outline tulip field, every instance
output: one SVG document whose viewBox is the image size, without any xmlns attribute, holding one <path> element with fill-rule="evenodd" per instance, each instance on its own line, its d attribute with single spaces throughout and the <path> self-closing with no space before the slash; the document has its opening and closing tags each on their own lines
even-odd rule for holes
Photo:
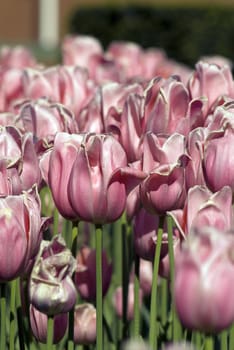
<svg viewBox="0 0 234 350">
<path fill-rule="evenodd" d="M 155 47 L 146 49 L 133 42 L 114 41 L 105 49 L 95 37 L 80 35 L 68 35 L 61 41 L 61 61 L 51 67 L 39 61 L 25 46 L 2 47 L 0 51 L 0 252 L 0 350 L 234 350 L 234 213 L 233 209 L 234 175 L 234 83 L 231 59 L 219 55 L 199 57 L 194 67 L 189 67 L 168 57 L 164 50 Z"/>
</svg>

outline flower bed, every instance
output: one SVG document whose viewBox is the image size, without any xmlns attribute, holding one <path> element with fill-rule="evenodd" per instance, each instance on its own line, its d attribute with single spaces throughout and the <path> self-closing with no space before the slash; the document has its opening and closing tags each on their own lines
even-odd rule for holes
<svg viewBox="0 0 234 350">
<path fill-rule="evenodd" d="M 0 218 L 1 222 L 0 245 L 0 325 L 0 349 L 41 349 L 44 343 L 47 349 L 142 349 L 162 349 L 232 350 L 234 346 L 234 234 L 233 198 L 234 182 L 234 128 L 234 85 L 231 60 L 222 56 L 205 56 L 191 68 L 168 57 L 166 52 L 158 47 L 144 48 L 137 43 L 113 40 L 105 50 L 98 38 L 88 36 L 66 36 L 61 45 L 61 61 L 59 65 L 43 66 L 25 47 L 5 48 L 0 53 L 1 80 L 0 91 L 0 194 Z"/>
</svg>

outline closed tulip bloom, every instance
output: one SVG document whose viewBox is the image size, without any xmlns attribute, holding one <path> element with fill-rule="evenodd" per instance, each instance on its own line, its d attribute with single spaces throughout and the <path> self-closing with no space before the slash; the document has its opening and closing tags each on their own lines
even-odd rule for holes
<svg viewBox="0 0 234 350">
<path fill-rule="evenodd" d="M 50 316 L 56 315 L 61 313 L 65 313 L 72 309 L 76 301 L 77 292 L 72 280 L 72 275 L 76 267 L 75 259 L 72 256 L 71 252 L 65 245 L 63 238 L 59 234 L 50 241 L 42 241 L 37 257 L 32 270 L 29 288 L 29 299 L 33 306 L 38 310 Z"/>
<path fill-rule="evenodd" d="M 116 169 L 120 167 L 126 166 L 127 161 L 125 152 L 123 148 L 117 140 L 113 136 L 104 134 L 96 135 L 89 134 L 77 151 L 74 163 L 70 174 L 68 186 L 68 195 L 70 204 L 79 219 L 97 224 L 102 224 L 112 222 L 118 219 L 122 214 L 125 208 L 126 200 L 126 195 L 125 186 L 117 180 L 109 184 L 111 176 Z"/>
<path fill-rule="evenodd" d="M 220 66 L 214 63 L 206 62 L 202 60 L 196 63 L 195 69 L 188 83 L 188 87 L 190 94 L 192 98 L 198 98 L 202 96 L 206 98 L 207 102 L 204 111 L 206 115 L 218 104 L 219 100 L 225 96 L 234 97 L 234 86 L 233 82 L 232 73 L 229 65 L 224 65 Z"/>
<path fill-rule="evenodd" d="M 77 344 L 91 344 L 95 342 L 96 340 L 96 310 L 95 308 L 92 304 L 86 303 L 78 305 L 75 307 L 74 316 L 74 343 Z"/>
<path fill-rule="evenodd" d="M 232 228 L 233 222 L 232 193 L 231 188 L 228 186 L 223 187 L 220 191 L 213 193 L 205 186 L 193 186 L 188 192 L 187 198 L 183 209 L 175 210 L 167 213 L 172 216 L 179 230 L 183 237 L 186 237 L 192 229 L 197 227 L 204 226 L 208 226 L 213 227 L 220 230 L 228 230 Z"/>
<path fill-rule="evenodd" d="M 180 255 L 176 261 L 174 294 L 176 307 L 178 315 L 183 325 L 188 328 L 210 333 L 217 333 L 229 327 L 234 322 L 234 301 L 232 297 L 233 293 L 234 277 L 234 238 L 233 233 L 219 231 L 213 228 L 207 227 L 201 227 L 188 235 L 188 239 L 184 244 Z"/>
<path fill-rule="evenodd" d="M 82 298 L 89 301 L 95 301 L 96 297 L 96 253 L 95 249 L 92 249 L 87 246 L 81 248 L 77 255 L 77 266 L 75 274 L 75 284 L 78 291 Z M 111 281 L 112 273 L 112 264 L 108 262 L 107 256 L 105 250 L 102 253 L 102 287 L 103 297 L 107 292 Z"/>
<path fill-rule="evenodd" d="M 44 222 L 41 218 L 40 213 L 40 201 L 39 196 L 36 190 L 32 190 L 31 192 L 25 192 L 21 195 L 10 195 L 0 199 L 0 220 L 1 224 L 0 247 L 0 282 L 4 282 L 12 280 L 15 278 L 23 275 L 29 262 L 36 254 L 39 247 L 42 236 L 42 232 L 41 232 Z M 9 252 L 14 252 L 14 254 L 9 254 Z"/>
<path fill-rule="evenodd" d="M 47 340 L 48 322 L 48 316 L 45 314 L 39 311 L 32 305 L 30 305 L 29 315 L 30 319 L 30 324 L 32 332 L 35 338 L 40 342 L 46 344 Z M 55 315 L 54 319 L 53 336 L 53 344 L 57 344 L 64 336 L 66 332 L 68 323 L 68 314 L 66 313 L 63 313 Z"/>
<path fill-rule="evenodd" d="M 231 126 L 227 126 L 223 132 L 211 134 L 204 144 L 202 153 L 203 161 L 204 178 L 205 178 L 207 185 L 213 192 L 219 191 L 223 186 L 227 185 L 231 187 L 234 192 L 234 161 L 232 156 L 234 149 L 234 130 Z"/>
<path fill-rule="evenodd" d="M 68 198 L 68 185 L 71 174 L 72 168 L 76 158 L 77 151 L 82 143 L 84 138 L 84 134 L 70 134 L 63 132 L 56 134 L 54 141 L 54 147 L 49 151 L 42 157 L 40 165 L 43 170 L 43 177 L 46 181 L 49 186 L 50 187 L 54 202 L 61 215 L 66 218 L 71 219 L 76 219 L 77 215 L 73 209 Z"/>
</svg>

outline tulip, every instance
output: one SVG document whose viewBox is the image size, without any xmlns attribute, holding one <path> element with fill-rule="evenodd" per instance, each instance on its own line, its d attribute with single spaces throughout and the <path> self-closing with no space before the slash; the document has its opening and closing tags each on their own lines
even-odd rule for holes
<svg viewBox="0 0 234 350">
<path fill-rule="evenodd" d="M 206 185 L 206 183 L 204 177 L 202 166 L 202 161 L 200 149 L 200 144 L 205 141 L 208 136 L 208 129 L 203 127 L 199 127 L 199 128 L 194 129 L 189 133 L 187 146 L 189 157 L 190 157 L 186 166 L 185 170 L 186 184 L 186 188 L 188 189 L 196 185 Z"/>
<path fill-rule="evenodd" d="M 71 170 L 68 186 L 68 194 L 70 205 L 80 220 L 88 221 L 100 225 L 117 220 L 122 214 L 125 208 L 126 198 L 125 186 L 117 180 L 109 184 L 112 173 L 118 168 L 126 165 L 126 155 L 124 150 L 118 141 L 112 135 L 86 135 L 86 139 L 82 144 L 77 151 L 74 163 Z"/>
<path fill-rule="evenodd" d="M 188 83 L 188 87 L 190 94 L 192 98 L 198 98 L 203 96 L 207 99 L 207 103 L 204 111 L 205 115 L 212 111 L 219 102 L 224 96 L 234 97 L 234 86 L 233 82 L 232 73 L 229 65 L 218 66 L 216 64 L 203 61 L 199 61 L 195 66 L 195 70 L 190 79 Z"/>
<path fill-rule="evenodd" d="M 36 65 L 36 60 L 32 53 L 25 47 L 20 45 L 14 46 L 16 47 L 3 46 L 0 51 L 0 65 L 5 68 L 16 68 L 21 69 L 27 67 L 32 67 Z"/>
<path fill-rule="evenodd" d="M 95 342 L 96 338 L 96 310 L 95 308 L 92 304 L 86 303 L 78 305 L 75 307 L 74 316 L 74 343 L 77 344 L 91 344 Z"/>
<path fill-rule="evenodd" d="M 208 226 L 213 227 L 220 230 L 228 230 L 232 228 L 233 224 L 232 192 L 230 187 L 226 186 L 216 193 L 212 193 L 207 187 L 203 186 L 195 186 L 189 189 L 187 197 L 184 208 L 179 210 L 175 210 L 167 213 L 172 216 L 180 232 L 184 238 L 187 237 L 192 229 L 197 227 L 204 226 Z"/>
<path fill-rule="evenodd" d="M 203 104 L 202 99 L 198 99 L 190 100 L 188 91 L 179 78 L 173 78 L 171 77 L 162 82 L 152 109 L 151 110 L 147 120 L 146 130 L 156 134 L 163 133 L 171 135 L 171 134 L 176 132 L 187 135 L 191 128 L 191 127 L 198 126 L 203 123 L 203 117 L 202 110 Z"/>
<path fill-rule="evenodd" d="M 185 140 L 183 136 L 175 133 L 165 140 L 159 138 L 155 135 L 151 133 L 147 133 L 145 137 L 143 164 L 143 169 L 148 172 L 147 176 L 140 185 L 140 196 L 142 204 L 147 211 L 161 215 L 165 214 L 166 211 L 182 207 L 184 203 L 186 194 L 185 189 L 185 165 L 187 161 L 187 157 L 185 149 Z M 163 145 L 159 144 L 164 141 Z"/>
<path fill-rule="evenodd" d="M 45 314 L 39 311 L 32 305 L 30 305 L 29 315 L 30 319 L 30 324 L 32 332 L 35 338 L 40 342 L 46 344 L 47 340 L 48 322 L 48 316 Z M 66 332 L 68 323 L 68 316 L 66 313 L 62 313 L 54 316 L 53 339 L 53 344 L 57 344 L 64 336 Z"/>
<path fill-rule="evenodd" d="M 118 286 L 114 292 L 113 297 L 113 305 L 115 310 L 118 317 L 121 318 L 123 317 L 123 295 L 122 286 Z M 130 282 L 128 288 L 127 310 L 127 320 L 133 320 L 134 314 L 134 284 Z M 139 304 L 141 307 L 143 298 L 143 293 L 141 289 L 140 288 L 139 295 Z"/>
<path fill-rule="evenodd" d="M 96 263 L 95 265 L 96 259 L 96 253 L 95 249 L 92 249 L 86 246 L 86 247 L 81 248 L 77 255 L 77 266 L 75 276 L 75 284 L 78 291 L 82 298 L 89 301 L 95 301 L 96 297 Z M 107 292 L 111 281 L 112 273 L 112 265 L 108 262 L 106 253 L 104 250 L 102 253 L 102 287 L 103 297 Z"/>
<path fill-rule="evenodd" d="M 216 133 L 210 135 L 210 137 L 206 140 L 204 144 L 202 153 L 203 163 L 204 177 L 206 181 L 208 187 L 214 192 L 221 190 L 223 186 L 227 185 L 231 187 L 234 192 L 234 173 L 233 169 L 234 165 L 234 161 L 232 156 L 234 149 L 234 130 L 231 126 L 227 126 L 223 133 L 222 131 L 216 135 Z"/>
<path fill-rule="evenodd" d="M 3 282 L 9 281 L 24 274 L 26 268 L 31 259 L 35 256 L 39 247 L 42 236 L 42 229 L 44 222 L 41 218 L 40 213 L 40 200 L 36 189 L 29 192 L 25 192 L 21 195 L 10 195 L 0 199 L 0 218 L 1 224 L 0 247 L 0 281 Z M 14 252 L 14 254 L 9 254 L 9 252 Z"/>
<path fill-rule="evenodd" d="M 65 132 L 74 133 L 78 131 L 74 116 L 64 105 L 56 103 L 50 103 L 46 98 L 42 98 L 37 100 L 31 101 L 25 101 L 22 103 L 16 123 L 22 126 L 23 132 L 31 132 L 33 135 L 35 140 L 40 140 L 44 142 L 48 143 L 52 142 L 54 138 L 56 133 L 61 132 Z"/>
<path fill-rule="evenodd" d="M 139 212 L 135 215 L 134 222 L 133 230 L 134 234 L 134 245 L 136 253 L 142 258 L 150 261 L 154 261 L 155 252 L 155 248 L 157 243 L 157 231 L 158 233 L 160 219 L 158 215 L 153 215 L 149 213 L 142 207 Z M 164 227 L 164 231 L 162 244 L 161 251 L 160 255 L 161 259 L 167 254 L 168 250 L 168 242 L 167 238 L 166 227 Z"/>
<path fill-rule="evenodd" d="M 71 310 L 75 303 L 77 294 L 72 279 L 72 275 L 76 267 L 76 263 L 69 249 L 65 245 L 63 238 L 59 235 L 53 237 L 52 241 L 42 241 L 31 274 L 29 288 L 29 299 L 33 306 L 38 310 L 50 316 L 65 313 Z"/>
<path fill-rule="evenodd" d="M 75 65 L 87 68 L 89 68 L 89 62 L 90 58 L 94 55 L 103 53 L 103 49 L 101 43 L 95 38 L 90 36 L 84 35 L 67 35 L 64 39 L 62 43 L 62 47 L 63 63 L 66 65 Z"/>
<path fill-rule="evenodd" d="M 234 240 L 233 233 L 215 230 L 215 228 L 200 226 L 198 229 L 190 233 L 187 240 L 182 247 L 180 257 L 176 260 L 174 294 L 176 307 L 178 315 L 183 325 L 188 328 L 210 333 L 217 333 L 229 327 L 234 322 L 234 302 L 232 297 L 234 280 L 234 266 L 233 262 L 234 246 Z"/>
<path fill-rule="evenodd" d="M 148 261 L 144 259 L 140 258 L 139 263 L 139 277 L 140 289 L 142 290 L 143 296 L 148 296 L 151 294 L 153 275 L 153 266 L 151 261 Z M 133 284 L 135 273 L 135 269 L 133 265 L 130 276 L 130 282 L 132 282 Z"/>
</svg>

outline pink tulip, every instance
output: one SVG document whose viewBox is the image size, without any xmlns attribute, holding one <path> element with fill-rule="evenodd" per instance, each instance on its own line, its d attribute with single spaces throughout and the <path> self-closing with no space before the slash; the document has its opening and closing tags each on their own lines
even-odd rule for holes
<svg viewBox="0 0 234 350">
<path fill-rule="evenodd" d="M 0 281 L 3 282 L 11 280 L 19 276 L 22 276 L 29 262 L 36 254 L 39 247 L 42 236 L 42 226 L 45 222 L 41 219 L 40 212 L 40 198 L 35 188 L 33 191 L 25 192 L 21 195 L 9 196 L 0 199 L 0 217 L 2 232 L 1 230 L 0 243 Z M 14 251 L 13 255 L 8 253 Z"/>
<path fill-rule="evenodd" d="M 14 47 L 3 46 L 0 51 L 0 65 L 4 67 L 5 68 L 16 68 L 21 69 L 27 67 L 32 67 L 36 65 L 36 60 L 32 53 L 26 47 L 19 45 L 18 45 Z"/>
<path fill-rule="evenodd" d="M 115 221 L 121 216 L 125 208 L 126 198 L 125 186 L 117 180 L 110 184 L 109 182 L 113 172 L 120 167 L 126 166 L 126 155 L 124 150 L 118 141 L 112 135 L 95 135 L 87 134 L 82 144 L 77 151 L 74 163 L 70 174 L 68 186 L 68 195 L 70 204 L 79 219 L 97 224 L 102 224 Z"/>
<path fill-rule="evenodd" d="M 201 186 L 195 186 L 189 189 L 187 197 L 185 204 L 184 209 L 176 210 L 167 213 L 172 216 L 175 222 L 183 237 L 186 237 L 191 231 L 194 228 L 202 226 L 206 226 L 213 227 L 220 230 L 227 230 L 231 229 L 233 222 L 232 193 L 231 188 L 227 186 L 224 187 L 219 191 L 215 193 L 210 192 L 207 187 Z"/>
<path fill-rule="evenodd" d="M 43 177 L 49 186 L 51 190 L 54 202 L 60 213 L 60 214 L 66 218 L 72 219 L 76 219 L 77 215 L 71 206 L 70 202 L 68 198 L 68 185 L 71 174 L 72 168 L 76 158 L 77 152 L 84 139 L 84 134 L 79 134 L 57 133 L 54 140 L 54 144 L 53 148 L 44 155 L 41 160 L 40 164 L 41 170 L 42 168 Z"/>
<path fill-rule="evenodd" d="M 91 344 L 95 342 L 96 340 L 96 310 L 95 308 L 92 304 L 86 303 L 78 305 L 75 307 L 74 316 L 74 343 L 77 344 Z"/>
<path fill-rule="evenodd" d="M 227 65 L 219 66 L 213 63 L 209 63 L 204 61 L 199 61 L 196 65 L 195 70 L 188 83 L 188 88 L 192 98 L 199 98 L 202 96 L 206 98 L 207 102 L 206 107 L 204 111 L 205 115 L 215 107 L 224 96 L 234 97 L 234 87 L 232 75 L 230 67 Z"/>
<path fill-rule="evenodd" d="M 45 98 L 32 101 L 25 101 L 21 106 L 17 119 L 16 123 L 22 128 L 23 132 L 31 132 L 36 140 L 40 140 L 48 144 L 53 141 L 56 133 L 60 132 L 64 132 L 73 133 L 78 132 L 78 128 L 73 113 L 67 109 L 64 105 L 56 103 L 51 103 Z"/>
<path fill-rule="evenodd" d="M 220 231 L 210 227 L 200 226 L 199 229 L 189 235 L 188 239 L 183 246 L 180 256 L 176 261 L 174 294 L 177 312 L 180 319 L 183 325 L 188 328 L 210 333 L 216 333 L 230 326 L 234 320 L 234 303 L 232 298 L 234 279 L 234 266 L 233 262 L 234 242 L 233 234 Z"/>
<path fill-rule="evenodd" d="M 144 259 L 140 258 L 139 263 L 139 275 L 140 289 L 142 290 L 143 296 L 149 296 L 151 292 L 152 287 L 153 273 L 153 266 L 152 261 L 148 261 Z M 131 271 L 130 278 L 130 283 L 133 283 L 135 274 L 135 267 L 133 266 Z"/>
<path fill-rule="evenodd" d="M 193 129 L 188 136 L 187 147 L 189 158 L 188 162 L 185 169 L 186 183 L 186 188 L 187 190 L 192 187 L 196 185 L 206 185 L 205 181 L 202 167 L 201 148 L 202 143 L 205 142 L 209 132 L 207 128 L 201 127 Z"/>
<path fill-rule="evenodd" d="M 62 47 L 63 63 L 66 65 L 75 65 L 83 67 L 89 69 L 90 58 L 94 55 L 103 53 L 103 49 L 101 43 L 95 38 L 91 36 L 83 35 L 79 35 L 75 36 L 71 35 L 67 35 L 64 39 L 62 43 Z"/>
<path fill-rule="evenodd" d="M 182 207 L 185 199 L 185 172 L 184 168 L 187 161 L 187 157 L 185 147 L 185 138 L 181 135 L 176 133 L 172 135 L 167 139 L 157 137 L 153 133 L 148 133 L 145 138 L 143 160 L 143 169 L 147 172 L 147 176 L 140 185 L 140 197 L 143 205 L 146 210 L 152 213 L 164 214 L 166 211 Z"/>
<path fill-rule="evenodd" d="M 118 317 L 122 318 L 123 316 L 123 297 L 122 286 L 118 286 L 114 292 L 113 297 L 113 305 L 115 310 Z M 127 318 L 129 321 L 133 319 L 134 315 L 134 285 L 133 283 L 129 283 L 128 290 L 127 310 Z M 140 288 L 139 297 L 139 301 L 138 301 L 141 308 L 143 298 L 143 294 L 141 289 Z"/>
<path fill-rule="evenodd" d="M 183 206 L 186 194 L 185 187 L 185 168 L 188 157 L 186 153 L 184 136 L 176 133 L 167 138 L 162 136 L 158 136 L 149 132 L 144 136 L 142 161 L 133 163 L 126 167 L 117 169 L 112 176 L 111 181 L 120 181 L 125 184 L 128 196 L 131 196 L 129 202 L 129 210 L 128 217 L 132 218 L 140 206 L 140 201 L 146 210 L 152 213 L 163 214 L 170 208 L 179 208 Z"/>
<path fill-rule="evenodd" d="M 177 78 L 169 78 L 161 83 L 160 89 L 156 97 L 156 100 L 148 118 L 147 123 L 146 130 L 156 134 L 160 133 L 171 134 L 176 132 L 187 135 L 192 127 L 201 125 L 203 122 L 203 117 L 202 110 L 203 104 L 201 99 L 190 100 L 188 91 L 182 82 Z"/>
<path fill-rule="evenodd" d="M 213 192 L 220 190 L 223 186 L 227 185 L 231 187 L 234 192 L 234 160 L 232 156 L 234 149 L 234 129 L 230 126 L 227 125 L 224 131 L 220 131 L 219 133 L 211 133 L 204 143 L 202 150 L 203 165 L 204 175 L 207 185 Z"/>
<path fill-rule="evenodd" d="M 35 338 L 40 342 L 46 344 L 47 340 L 48 324 L 48 316 L 45 314 L 39 311 L 32 305 L 30 305 L 29 315 L 30 317 L 30 324 L 32 332 Z M 66 332 L 68 323 L 68 314 L 66 313 L 62 313 L 54 316 L 54 325 L 53 332 L 54 330 L 53 339 L 53 344 L 57 344 L 64 336 Z"/>
<path fill-rule="evenodd" d="M 82 298 L 89 301 L 95 301 L 96 297 L 96 251 L 88 247 L 84 247 L 77 253 L 77 267 L 75 275 L 75 284 L 78 291 Z M 102 285 L 103 297 L 107 292 L 111 281 L 112 273 L 112 265 L 108 262 L 106 253 L 103 250 L 102 255 Z"/>
<path fill-rule="evenodd" d="M 72 309 L 76 301 L 77 294 L 75 286 L 72 280 L 72 275 L 76 268 L 76 262 L 72 255 L 70 250 L 66 246 L 62 236 L 58 235 L 53 237 L 52 241 L 42 241 L 31 274 L 29 288 L 29 299 L 33 306 L 38 310 L 50 316 L 68 312 Z"/>
<path fill-rule="evenodd" d="M 127 42 L 115 41 L 117 42 L 112 42 L 107 49 L 107 55 L 115 60 L 120 69 L 124 71 L 124 74 L 128 80 L 134 77 L 141 76 L 143 72 L 142 59 L 143 61 L 143 51 L 141 47 L 135 43 L 131 42 Z"/>
</svg>

